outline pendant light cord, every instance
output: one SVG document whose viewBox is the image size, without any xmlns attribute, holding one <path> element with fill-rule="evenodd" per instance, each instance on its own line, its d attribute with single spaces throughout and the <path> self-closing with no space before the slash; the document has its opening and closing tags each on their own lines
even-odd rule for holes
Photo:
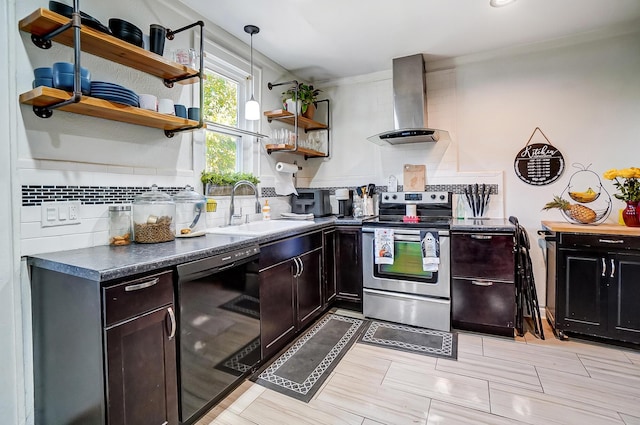
<svg viewBox="0 0 640 425">
<path fill-rule="evenodd" d="M 254 86 L 253 65 L 253 34 L 252 32 L 250 39 L 250 65 L 251 71 L 250 69 L 251 77 L 251 98 L 253 101 L 254 97 Z"/>
</svg>

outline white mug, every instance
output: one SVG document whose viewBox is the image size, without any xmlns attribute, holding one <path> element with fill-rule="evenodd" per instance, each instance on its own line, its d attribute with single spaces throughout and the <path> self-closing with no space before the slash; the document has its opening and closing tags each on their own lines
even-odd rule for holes
<svg viewBox="0 0 640 425">
<path fill-rule="evenodd" d="M 149 94 L 139 94 L 139 100 L 140 108 L 148 110 L 157 111 L 158 109 L 158 104 L 157 97 L 153 95 Z"/>
<path fill-rule="evenodd" d="M 175 115 L 175 112 L 174 103 L 172 99 L 164 98 L 163 99 L 159 99 L 158 104 L 158 112 L 171 115 Z"/>
</svg>

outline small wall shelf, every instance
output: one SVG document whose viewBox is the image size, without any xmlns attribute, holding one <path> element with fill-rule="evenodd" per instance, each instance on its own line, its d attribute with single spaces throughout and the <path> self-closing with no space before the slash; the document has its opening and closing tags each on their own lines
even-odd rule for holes
<svg viewBox="0 0 640 425">
<path fill-rule="evenodd" d="M 295 152 L 303 155 L 307 158 L 318 157 L 324 157 L 328 156 L 325 153 L 307 148 L 302 147 L 298 147 Z M 295 147 L 294 145 L 286 144 L 268 144 L 265 146 L 269 154 L 273 152 L 281 151 L 292 151 Z"/>
<path fill-rule="evenodd" d="M 272 122 L 273 119 L 280 120 L 291 125 L 295 125 L 295 115 L 287 111 L 282 109 L 277 109 L 279 110 L 265 111 L 264 114 L 268 120 L 268 122 Z M 328 125 L 306 118 L 300 114 L 298 117 L 298 126 L 306 131 L 313 130 L 317 130 L 328 129 Z"/>
<path fill-rule="evenodd" d="M 199 71 L 168 60 L 161 56 L 107 34 L 86 26 L 82 26 L 81 31 L 82 39 L 81 50 L 103 58 L 144 72 L 168 80 L 180 78 L 185 76 L 192 75 L 189 79 L 177 81 L 181 84 L 192 84 L 198 82 Z M 40 8 L 19 22 L 19 29 L 37 36 L 43 36 L 50 33 L 69 22 L 69 18 L 58 14 L 47 9 Z M 72 47 L 74 46 L 74 38 L 73 29 L 68 29 L 52 39 L 57 42 Z"/>
<path fill-rule="evenodd" d="M 105 100 L 87 96 L 83 96 L 79 103 L 71 103 L 61 107 L 60 110 L 74 113 L 112 120 L 171 131 L 198 125 L 198 121 L 190 120 L 175 116 L 112 102 Z M 62 90 L 41 86 L 20 95 L 19 99 L 21 103 L 43 108 L 60 102 L 69 98 L 73 94 Z"/>
</svg>

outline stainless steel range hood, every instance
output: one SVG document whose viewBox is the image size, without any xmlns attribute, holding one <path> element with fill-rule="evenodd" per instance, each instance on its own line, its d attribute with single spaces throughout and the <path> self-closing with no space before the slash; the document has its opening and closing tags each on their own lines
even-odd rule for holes
<svg viewBox="0 0 640 425">
<path fill-rule="evenodd" d="M 380 145 L 391 145 L 428 142 L 437 142 L 444 131 L 428 128 L 427 123 L 427 115 L 426 80 L 424 59 L 422 54 L 415 55 L 393 59 L 393 85 L 394 107 L 394 130 L 388 131 L 369 137 L 368 140 Z"/>
</svg>

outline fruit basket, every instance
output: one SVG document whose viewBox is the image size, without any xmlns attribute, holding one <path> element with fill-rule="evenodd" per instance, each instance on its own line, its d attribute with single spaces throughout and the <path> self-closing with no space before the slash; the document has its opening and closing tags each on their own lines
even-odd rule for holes
<svg viewBox="0 0 640 425">
<path fill-rule="evenodd" d="M 579 168 L 571 177 L 567 186 L 563 191 L 560 196 L 554 196 L 554 200 L 546 204 L 544 209 L 558 208 L 563 216 L 568 222 L 576 224 L 587 224 L 596 225 L 601 223 L 607 219 L 611 211 L 611 197 L 603 186 L 598 174 L 588 169 L 590 165 L 585 167 L 580 164 L 574 164 L 574 167 Z"/>
</svg>

